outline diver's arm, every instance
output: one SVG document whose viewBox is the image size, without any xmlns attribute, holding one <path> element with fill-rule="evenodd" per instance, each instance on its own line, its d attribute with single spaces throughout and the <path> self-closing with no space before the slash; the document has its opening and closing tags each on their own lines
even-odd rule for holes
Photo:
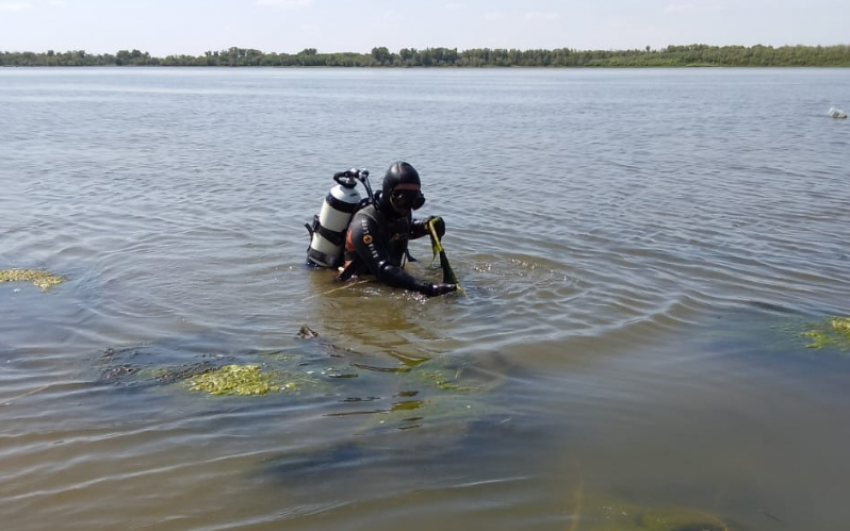
<svg viewBox="0 0 850 531">
<path fill-rule="evenodd" d="M 391 265 L 388 254 L 380 241 L 377 223 L 372 218 L 365 216 L 356 216 L 350 228 L 350 240 L 355 250 L 370 272 L 381 282 L 391 286 L 418 292 L 430 296 L 440 295 L 457 289 L 455 285 L 434 284 L 418 279 L 407 273 L 400 267 Z"/>
<path fill-rule="evenodd" d="M 410 239 L 415 239 L 431 234 L 427 224 L 434 220 L 435 220 L 434 225 L 438 238 L 442 239 L 445 233 L 445 224 L 442 218 L 437 216 L 430 216 L 424 219 L 416 219 L 412 221 L 411 228 Z"/>
</svg>

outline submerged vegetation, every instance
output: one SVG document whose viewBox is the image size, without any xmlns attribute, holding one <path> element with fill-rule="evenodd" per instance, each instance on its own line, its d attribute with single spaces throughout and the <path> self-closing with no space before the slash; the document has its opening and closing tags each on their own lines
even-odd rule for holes
<svg viewBox="0 0 850 531">
<path fill-rule="evenodd" d="M 567 527 L 568 531 L 580 531 L 584 530 L 597 531 L 729 531 L 728 526 L 716 514 L 681 506 L 651 506 L 619 499 L 606 497 L 600 493 L 594 493 L 588 496 L 584 490 L 582 481 L 572 493 L 573 505 L 569 508 L 572 523 Z"/>
<path fill-rule="evenodd" d="M 568 48 L 523 50 L 515 49 L 472 49 L 460 51 L 455 48 L 400 49 L 396 54 L 385 47 L 375 47 L 368 53 L 342 52 L 321 54 L 314 48 L 307 48 L 295 54 L 270 52 L 234 47 L 219 51 L 208 51 L 201 55 L 172 55 L 157 57 L 139 50 L 121 50 L 114 54 L 93 54 L 80 50 L 60 52 L 0 52 L 0 66 L 193 66 L 234 67 L 239 66 L 262 67 L 689 67 L 791 67 L 812 66 L 823 67 L 850 66 L 850 45 L 820 46 L 713 46 L 702 44 L 672 45 L 659 49 L 609 50 L 577 50 Z"/>
<path fill-rule="evenodd" d="M 298 383 L 294 379 L 294 375 L 285 375 L 264 371 L 259 364 L 240 365 L 232 364 L 223 366 L 219 369 L 194 376 L 188 380 L 189 389 L 206 392 L 213 395 L 238 395 L 242 396 L 259 395 L 282 391 L 294 391 L 298 389 Z M 304 378 L 297 378 L 303 382 Z"/>
<path fill-rule="evenodd" d="M 430 370 L 422 370 L 415 373 L 418 378 L 422 381 L 429 384 L 437 389 L 464 393 L 471 392 L 474 388 L 459 384 L 460 376 L 460 370 L 454 371 L 450 371 L 443 369 L 432 369 Z"/>
<path fill-rule="evenodd" d="M 590 502 L 587 514 L 579 515 L 593 524 L 589 529 L 596 531 L 727 531 L 729 527 L 715 515 L 701 511 L 680 507 L 654 508 L 632 503 L 614 500 L 596 500 L 595 504 Z M 578 529 L 586 528 L 579 525 Z"/>
<path fill-rule="evenodd" d="M 0 270 L 0 283 L 6 282 L 23 281 L 32 282 L 35 286 L 39 287 L 44 291 L 67 280 L 65 277 L 59 276 L 48 271 L 35 269 L 14 269 L 10 270 Z"/>
<path fill-rule="evenodd" d="M 330 357 L 317 359 L 275 351 L 262 354 L 262 359 L 251 363 L 239 363 L 237 359 L 223 354 L 203 354 L 197 359 L 175 363 L 163 362 L 146 347 L 132 347 L 121 349 L 108 349 L 98 359 L 101 380 L 122 385 L 178 384 L 190 390 L 213 395 L 254 396 L 281 393 L 300 395 L 331 395 L 343 389 L 353 389 L 359 387 L 357 383 L 344 383 L 352 380 L 373 379 L 383 374 L 387 375 L 386 382 L 403 388 L 394 396 L 401 397 L 413 397 L 422 392 L 433 392 L 465 395 L 485 392 L 491 382 L 483 381 L 464 365 L 456 366 L 446 365 L 448 360 L 432 359 L 427 367 L 418 367 L 429 360 L 408 361 L 399 358 L 400 366 L 366 363 L 360 354 L 341 350 L 333 345 L 323 345 L 319 347 L 327 350 Z M 313 339 L 319 335 L 303 326 L 298 337 Z"/>
<path fill-rule="evenodd" d="M 356 378 L 358 373 L 341 371 L 331 367 L 320 371 L 308 370 L 299 371 L 277 368 L 273 370 L 265 370 L 258 364 L 239 365 L 230 363 L 213 370 L 208 367 L 193 374 L 187 374 L 186 381 L 190 390 L 201 391 L 214 395 L 233 395 L 248 396 L 290 391 L 297 392 L 304 386 L 315 387 L 319 386 L 322 380 Z M 415 371 L 416 381 L 425 384 L 429 387 L 437 390 L 467 393 L 476 389 L 459 383 L 461 371 L 439 368 Z M 163 368 L 155 373 L 155 380 L 163 382 L 173 381 L 177 378 L 166 377 L 173 371 L 164 372 Z M 396 372 L 352 363 L 352 367 L 384 372 Z"/>
<path fill-rule="evenodd" d="M 259 365 L 226 365 L 214 371 L 192 377 L 188 382 L 190 389 L 207 392 L 214 395 L 263 395 L 281 388 L 273 385 L 271 376 L 262 372 Z"/>
<path fill-rule="evenodd" d="M 803 333 L 803 336 L 807 338 L 811 341 L 807 346 L 809 348 L 820 349 L 826 347 L 831 347 L 846 350 L 850 349 L 850 317 L 842 317 L 834 316 L 828 318 L 825 322 L 814 325 L 813 328 Z"/>
</svg>

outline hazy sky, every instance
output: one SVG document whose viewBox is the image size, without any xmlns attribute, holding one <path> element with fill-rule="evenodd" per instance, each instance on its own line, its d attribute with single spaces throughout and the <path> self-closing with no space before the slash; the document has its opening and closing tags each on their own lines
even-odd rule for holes
<svg viewBox="0 0 850 531">
<path fill-rule="evenodd" d="M 850 44 L 850 0 L 434 0 L 109 0 L 0 0 L 0 51 L 84 50 L 97 54 L 135 48 L 159 56 L 180 53 L 198 55 L 207 50 L 221 50 L 233 46 L 293 54 L 305 48 L 315 48 L 322 52 L 354 51 L 367 52 L 379 45 L 397 52 L 400 48 L 455 47 L 461 50 L 473 48 L 553 48 L 593 49 L 660 48 L 670 44 L 704 43 L 718 45 Z"/>
</svg>

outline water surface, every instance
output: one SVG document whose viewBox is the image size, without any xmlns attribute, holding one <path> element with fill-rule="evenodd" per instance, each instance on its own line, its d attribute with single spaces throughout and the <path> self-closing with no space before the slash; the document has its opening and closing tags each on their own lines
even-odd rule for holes
<svg viewBox="0 0 850 531">
<path fill-rule="evenodd" d="M 651 506 L 685 506 L 716 514 L 734 529 L 847 529 L 850 485 L 850 356 L 836 349 L 809 350 L 798 332 L 831 314 L 850 315 L 848 257 L 850 124 L 825 117 L 830 106 L 849 107 L 850 75 L 846 70 L 794 69 L 607 70 L 83 69 L 0 70 L 0 268 L 47 268 L 71 279 L 46 293 L 23 283 L 0 284 L 0 502 L 5 529 L 399 529 L 599 529 L 598 507 L 614 499 Z M 340 288 L 329 273 L 303 267 L 308 238 L 304 226 L 320 208 L 334 172 L 356 166 L 372 170 L 374 187 L 393 160 L 407 160 L 419 168 L 428 200 L 421 213 L 443 215 L 448 229 L 444 244 L 467 295 L 425 300 L 369 282 Z M 254 363 L 357 376 L 323 380 L 324 386 L 254 398 L 204 396 L 181 385 L 114 373 L 119 366 L 152 369 L 202 363 Z M 430 246 L 414 241 L 412 273 L 438 281 L 440 273 L 429 268 Z M 475 387 L 470 391 L 440 389 L 427 375 L 439 370 Z M 318 341 L 296 337 L 303 324 L 320 333 Z"/>
</svg>

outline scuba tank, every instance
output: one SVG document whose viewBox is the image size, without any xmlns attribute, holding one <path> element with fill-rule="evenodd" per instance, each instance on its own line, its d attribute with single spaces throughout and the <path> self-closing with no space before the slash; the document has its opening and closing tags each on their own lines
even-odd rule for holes
<svg viewBox="0 0 850 531">
<path fill-rule="evenodd" d="M 337 185 L 331 188 L 324 201 L 319 214 L 314 216 L 312 224 L 305 224 L 311 237 L 311 241 L 307 254 L 308 265 L 332 268 L 336 267 L 342 263 L 344 244 L 349 223 L 356 211 L 369 201 L 373 200 L 373 195 L 368 180 L 369 170 L 361 169 L 353 169 L 337 173 L 333 177 Z M 362 199 L 356 188 L 358 180 L 362 182 L 368 194 L 368 199 Z"/>
</svg>

